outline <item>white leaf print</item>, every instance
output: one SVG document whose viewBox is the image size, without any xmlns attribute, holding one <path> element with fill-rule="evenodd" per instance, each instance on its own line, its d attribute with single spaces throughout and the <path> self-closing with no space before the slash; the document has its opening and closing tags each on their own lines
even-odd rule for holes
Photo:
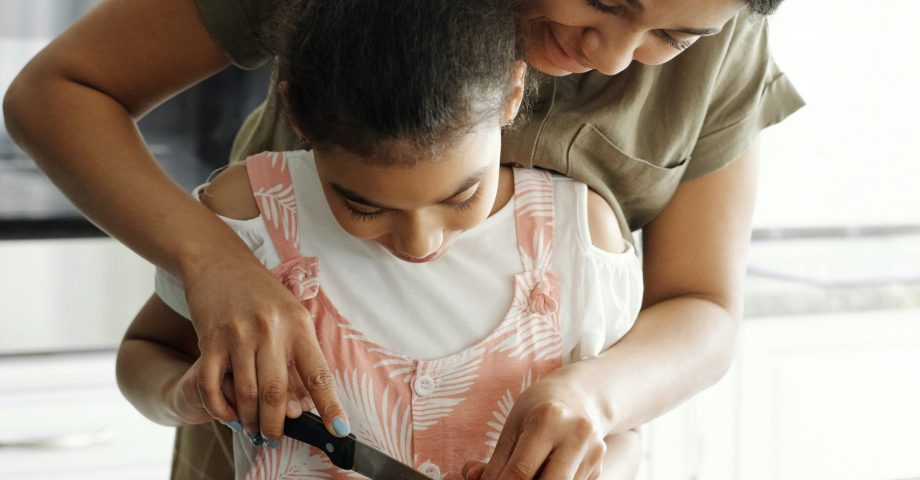
<svg viewBox="0 0 920 480">
<path fill-rule="evenodd" d="M 319 480 L 331 478 L 334 466 L 323 452 L 306 444 L 290 438 L 284 437 L 280 449 L 261 448 L 252 469 L 247 473 L 247 479 L 290 479 Z"/>
<path fill-rule="evenodd" d="M 552 201 L 553 185 L 550 176 L 546 171 L 533 171 L 517 172 L 526 176 L 517 181 L 515 185 L 515 208 L 517 213 L 529 217 L 551 217 L 553 206 Z"/>
<path fill-rule="evenodd" d="M 397 459 L 410 465 L 412 461 L 410 414 L 410 408 L 407 402 L 396 394 L 392 395 L 393 402 L 391 407 L 391 398 L 389 386 L 385 386 L 379 400 L 375 395 L 374 384 L 365 372 L 354 369 L 351 373 L 336 371 L 334 376 L 340 399 L 348 415 L 354 433 L 359 439 Z"/>
<path fill-rule="evenodd" d="M 293 185 L 288 185 L 285 189 L 284 184 L 278 184 L 270 188 L 259 188 L 254 194 L 255 198 L 261 203 L 261 210 L 266 221 L 270 222 L 277 229 L 280 222 L 285 240 L 293 240 L 296 246 L 298 241 L 297 236 L 296 199 L 294 192 Z"/>
<path fill-rule="evenodd" d="M 269 152 L 269 157 L 272 167 L 274 167 L 278 164 L 279 160 L 281 163 L 279 171 L 284 172 L 287 168 L 288 164 L 286 155 L 282 152 Z"/>
<path fill-rule="evenodd" d="M 553 250 L 552 242 L 546 238 L 547 230 L 541 229 L 533 236 L 532 245 L 533 256 L 530 255 L 525 248 L 519 245 L 519 251 L 525 271 L 541 269 L 550 269 Z"/>
<path fill-rule="evenodd" d="M 494 449 L 513 406 L 515 398 L 510 390 L 506 390 L 505 394 L 497 401 L 497 409 L 492 411 L 492 415 L 494 419 L 487 422 L 488 429 L 486 433 L 487 440 L 482 443 Z M 532 385 L 533 381 L 532 376 L 532 370 L 528 369 L 527 373 L 522 379 L 519 395 Z"/>
<path fill-rule="evenodd" d="M 515 289 L 513 301 L 506 320 L 500 327 L 493 332 L 492 337 L 501 339 L 491 348 L 489 352 L 507 352 L 511 358 L 519 358 L 531 356 L 536 360 L 561 357 L 562 351 L 562 341 L 558 329 L 558 320 L 556 314 L 541 315 L 530 311 L 530 292 L 538 281 L 545 281 L 541 276 L 524 273 L 515 277 Z"/>
<path fill-rule="evenodd" d="M 431 393 L 423 397 L 417 397 L 412 405 L 414 430 L 425 430 L 436 424 L 437 420 L 450 414 L 460 404 L 467 398 L 463 395 L 471 388 L 477 377 L 485 349 L 481 346 L 466 350 L 462 354 L 419 364 L 418 375 L 429 375 L 435 382 L 435 388 Z"/>
</svg>

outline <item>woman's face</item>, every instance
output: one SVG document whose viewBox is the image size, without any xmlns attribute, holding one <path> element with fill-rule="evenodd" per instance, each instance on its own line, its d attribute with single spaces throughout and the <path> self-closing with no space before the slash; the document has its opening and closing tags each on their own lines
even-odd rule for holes
<svg viewBox="0 0 920 480">
<path fill-rule="evenodd" d="M 529 65 L 547 74 L 559 76 L 596 70 L 607 75 L 614 75 L 625 69 L 633 60 L 652 65 L 664 63 L 676 56 L 702 37 L 716 34 L 744 5 L 738 0 L 525 0 L 524 14 L 526 38 L 526 55 Z"/>
<path fill-rule="evenodd" d="M 479 224 L 492 213 L 499 183 L 500 155 L 500 129 L 497 125 L 477 129 L 465 135 L 457 142 L 439 153 L 436 161 L 413 147 L 381 149 L 388 155 L 425 155 L 417 159 L 397 159 L 402 165 L 386 165 L 341 149 L 316 149 L 314 153 L 317 169 L 329 207 L 340 226 L 352 236 L 376 242 L 396 257 L 408 262 L 421 263 L 434 260 L 449 248 L 460 233 Z"/>
</svg>

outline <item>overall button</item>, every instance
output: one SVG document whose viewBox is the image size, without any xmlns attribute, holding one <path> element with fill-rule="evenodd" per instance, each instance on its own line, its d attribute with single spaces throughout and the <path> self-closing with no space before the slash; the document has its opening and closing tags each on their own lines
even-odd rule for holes
<svg viewBox="0 0 920 480">
<path fill-rule="evenodd" d="M 433 379 L 427 375 L 422 375 L 415 378 L 413 382 L 413 388 L 415 392 L 418 396 L 425 396 L 429 395 L 434 392 L 435 388 L 435 384 Z"/>
<path fill-rule="evenodd" d="M 419 468 L 419 472 L 431 478 L 436 479 L 440 479 L 441 475 L 440 470 L 438 466 L 430 462 L 424 462 Z"/>
</svg>

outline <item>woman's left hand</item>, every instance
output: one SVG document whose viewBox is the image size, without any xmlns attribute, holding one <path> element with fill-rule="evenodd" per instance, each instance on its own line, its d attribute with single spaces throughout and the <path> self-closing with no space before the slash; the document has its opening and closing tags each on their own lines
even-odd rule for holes
<svg viewBox="0 0 920 480">
<path fill-rule="evenodd" d="M 555 371 L 527 388 L 516 401 L 506 421 L 489 463 L 470 462 L 463 468 L 466 480 L 526 480 L 539 478 L 584 480 L 598 478 L 606 452 L 605 436 L 609 433 L 602 427 L 601 406 L 598 399 L 589 395 L 585 388 L 586 377 L 579 374 L 580 362 Z"/>
</svg>

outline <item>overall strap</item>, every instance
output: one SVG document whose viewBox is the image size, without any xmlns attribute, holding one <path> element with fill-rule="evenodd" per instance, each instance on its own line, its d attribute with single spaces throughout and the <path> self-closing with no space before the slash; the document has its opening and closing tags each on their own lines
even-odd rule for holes
<svg viewBox="0 0 920 480">
<path fill-rule="evenodd" d="M 282 263 L 300 256 L 297 207 L 293 184 L 284 152 L 263 152 L 246 158 L 246 167 L 253 194 L 274 246 Z"/>
<path fill-rule="evenodd" d="M 542 269 L 547 270 L 551 269 L 554 237 L 554 210 L 553 183 L 550 173 L 544 170 L 515 168 L 513 171 L 515 187 L 514 193 L 516 236 L 523 266 L 525 271 Z"/>
</svg>

